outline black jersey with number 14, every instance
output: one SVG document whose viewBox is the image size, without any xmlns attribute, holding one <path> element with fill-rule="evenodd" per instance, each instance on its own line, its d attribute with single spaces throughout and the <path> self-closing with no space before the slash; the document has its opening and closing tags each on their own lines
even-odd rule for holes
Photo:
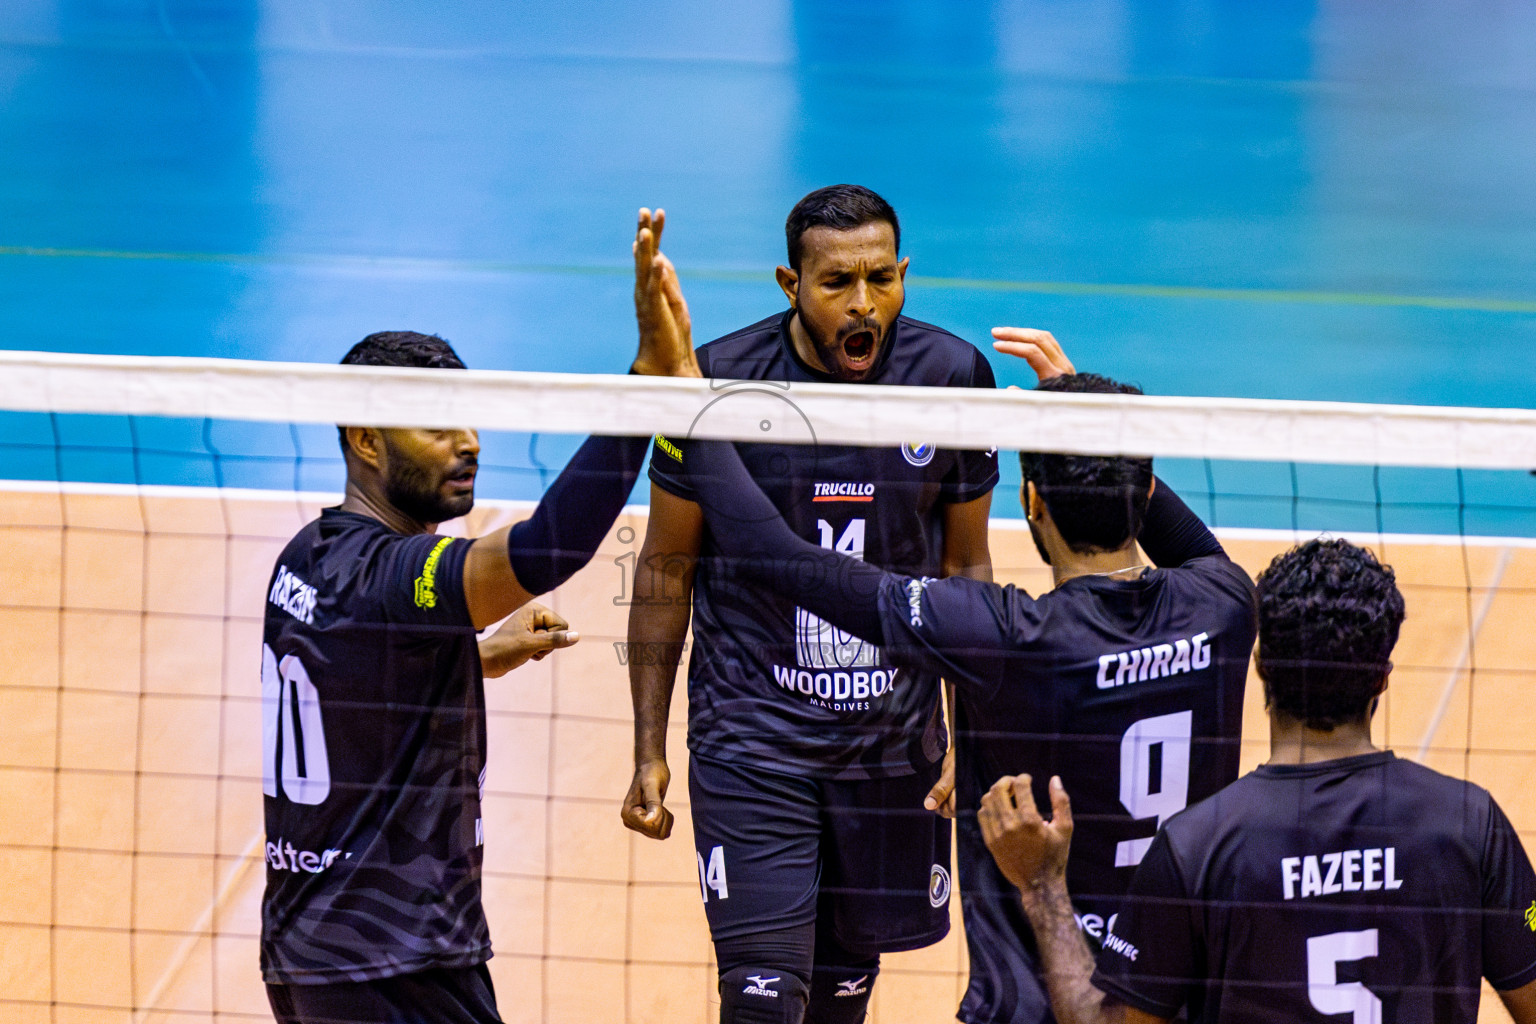
<svg viewBox="0 0 1536 1024">
<path fill-rule="evenodd" d="M 469 967 L 490 957 L 489 936 L 480 901 L 481 832 L 479 787 L 485 762 L 484 696 L 477 644 L 462 590 L 463 563 L 471 542 L 432 535 L 399 535 L 371 517 L 329 508 L 293 538 L 279 557 L 267 594 L 262 667 L 263 760 L 267 881 L 262 908 L 261 960 L 265 981 L 284 985 L 364 981 L 436 967 Z"/>
<path fill-rule="evenodd" d="M 694 643 L 688 669 L 690 750 L 713 759 L 797 775 L 852 780 L 910 775 L 940 759 L 945 743 L 938 708 L 938 675 L 921 668 L 897 669 L 875 645 L 852 636 L 739 574 L 706 528 L 694 579 L 692 628 Z M 996 452 L 958 451 L 913 442 L 901 447 L 871 448 L 808 444 L 751 444 L 738 447 L 744 464 L 793 531 L 807 541 L 903 574 L 941 575 L 945 505 L 975 501 L 997 483 Z M 979 349 L 947 331 L 900 316 L 867 384 L 992 388 L 995 378 Z M 721 389 L 717 402 L 732 401 L 733 381 L 805 382 L 828 379 L 798 360 L 788 336 L 789 313 L 782 313 L 704 346 L 697 352 L 701 368 Z M 654 484 L 686 500 L 698 500 L 686 466 L 686 445 L 658 436 L 649 473 Z M 782 395 L 787 415 L 793 416 L 793 386 Z M 913 423 L 914 440 L 923 436 L 923 423 Z"/>
</svg>

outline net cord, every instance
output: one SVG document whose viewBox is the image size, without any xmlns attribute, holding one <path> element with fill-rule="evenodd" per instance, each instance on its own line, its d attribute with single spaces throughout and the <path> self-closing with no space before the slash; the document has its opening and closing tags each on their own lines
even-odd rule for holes
<svg viewBox="0 0 1536 1024">
<path fill-rule="evenodd" d="M 944 446 L 1261 461 L 1490 469 L 1536 468 L 1536 411 L 1227 398 L 1064 394 L 1027 391 L 675 379 L 621 375 L 437 370 L 220 359 L 94 355 L 0 351 L 0 410 L 148 415 L 287 423 L 352 423 L 379 426 L 443 427 L 469 425 L 485 430 L 581 435 L 599 433 L 866 445 L 929 443 Z"/>
</svg>

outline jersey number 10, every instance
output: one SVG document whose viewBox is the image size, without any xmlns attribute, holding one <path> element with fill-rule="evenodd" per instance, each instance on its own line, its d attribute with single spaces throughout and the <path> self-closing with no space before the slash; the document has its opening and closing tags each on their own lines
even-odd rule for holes
<svg viewBox="0 0 1536 1024">
<path fill-rule="evenodd" d="M 262 658 L 263 768 L 263 791 L 268 796 L 277 797 L 279 777 L 283 792 L 293 803 L 319 805 L 329 794 L 331 779 L 318 692 L 297 655 L 288 654 L 279 661 L 270 645 L 264 644 Z M 277 765 L 280 749 L 282 764 Z"/>
</svg>

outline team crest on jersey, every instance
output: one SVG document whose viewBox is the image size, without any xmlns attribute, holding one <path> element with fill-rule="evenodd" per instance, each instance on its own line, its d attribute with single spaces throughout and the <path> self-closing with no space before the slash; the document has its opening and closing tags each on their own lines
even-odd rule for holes
<svg viewBox="0 0 1536 1024">
<path fill-rule="evenodd" d="M 951 889 L 951 883 L 949 874 L 946 868 L 936 862 L 931 869 L 929 889 L 929 897 L 931 905 L 936 908 L 944 906 L 948 902 Z"/>
<path fill-rule="evenodd" d="M 1533 900 L 1531 906 L 1524 911 L 1524 918 L 1527 925 L 1533 932 L 1536 932 L 1536 900 Z"/>
<path fill-rule="evenodd" d="M 910 464 L 916 467 L 926 466 L 932 461 L 936 452 L 936 446 L 931 443 L 909 443 L 902 446 L 901 452 L 905 460 Z"/>
</svg>

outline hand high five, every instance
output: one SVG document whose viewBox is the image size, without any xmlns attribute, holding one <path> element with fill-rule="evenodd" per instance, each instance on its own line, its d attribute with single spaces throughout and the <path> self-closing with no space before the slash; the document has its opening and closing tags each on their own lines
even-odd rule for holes
<svg viewBox="0 0 1536 1024">
<path fill-rule="evenodd" d="M 642 208 L 639 213 L 636 237 L 632 247 L 635 263 L 635 304 L 640 346 L 632 368 L 638 374 L 701 377 L 691 342 L 691 321 L 674 266 L 659 250 L 660 237 L 665 223 L 665 211 Z"/>
<path fill-rule="evenodd" d="M 1043 381 L 1056 376 L 1076 373 L 1075 368 L 1064 352 L 1061 346 L 1050 332 L 1036 329 L 1011 327 L 996 327 L 990 332 L 995 339 L 993 347 L 996 351 L 1024 359 L 1035 371 L 1039 380 Z"/>
<path fill-rule="evenodd" d="M 978 817 L 984 840 L 1003 874 L 1021 891 L 1036 890 L 1053 881 L 1064 884 L 1067 859 L 1073 827 L 1070 801 L 1059 777 L 1051 777 L 1050 786 L 1053 818 L 1048 822 L 1042 819 L 1036 807 L 1028 773 L 1000 778 L 983 797 Z"/>
</svg>

